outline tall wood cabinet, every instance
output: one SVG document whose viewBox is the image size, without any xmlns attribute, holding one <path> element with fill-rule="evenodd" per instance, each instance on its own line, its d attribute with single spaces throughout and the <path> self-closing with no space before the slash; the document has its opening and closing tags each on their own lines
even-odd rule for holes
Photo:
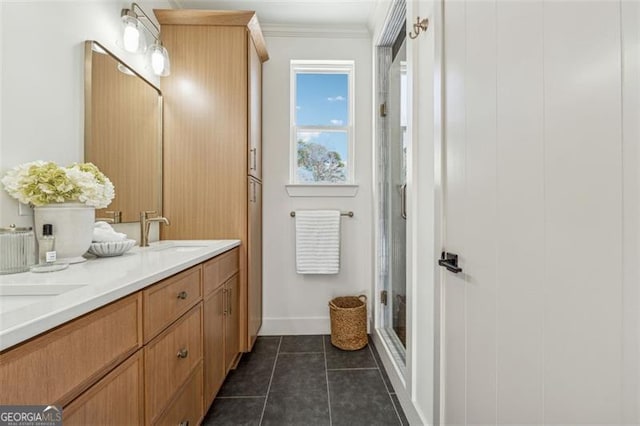
<svg viewBox="0 0 640 426">
<path fill-rule="evenodd" d="M 162 29 L 162 40 L 171 55 L 171 76 L 162 79 L 161 86 L 164 98 L 163 214 L 171 220 L 171 226 L 162 228 L 161 239 L 240 239 L 239 265 L 240 269 L 236 295 L 239 312 L 238 337 L 240 351 L 250 351 L 262 323 L 262 229 L 261 192 L 262 174 L 261 147 L 262 63 L 269 58 L 255 13 L 243 11 L 171 10 L 154 10 Z"/>
</svg>

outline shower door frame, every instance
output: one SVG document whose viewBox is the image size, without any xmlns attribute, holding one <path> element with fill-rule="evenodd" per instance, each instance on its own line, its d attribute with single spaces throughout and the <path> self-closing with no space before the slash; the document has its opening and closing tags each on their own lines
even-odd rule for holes
<svg viewBox="0 0 640 426">
<path fill-rule="evenodd" d="M 407 388 L 407 368 L 408 356 L 411 349 L 410 327 L 411 317 L 408 308 L 406 315 L 407 336 L 404 354 L 400 354 L 397 345 L 389 341 L 397 338 L 390 329 L 393 324 L 388 324 L 386 319 L 388 306 L 382 304 L 382 291 L 387 291 L 387 298 L 391 298 L 390 249 L 390 231 L 388 215 L 389 209 L 387 193 L 388 182 L 387 173 L 390 166 L 389 149 L 389 123 L 382 106 L 389 103 L 389 80 L 392 61 L 392 47 L 406 20 L 406 0 L 395 0 L 390 8 L 385 27 L 375 45 L 376 82 L 375 105 L 379 107 L 375 120 L 374 173 L 375 193 L 374 197 L 375 249 L 375 271 L 374 340 L 378 346 L 386 352 L 392 360 L 392 365 L 402 387 Z M 408 132 L 410 132 L 411 96 L 408 92 L 407 103 Z M 405 281 L 407 288 L 407 300 L 409 297 L 409 278 L 410 272 L 407 268 Z M 407 153 L 407 167 L 410 162 L 409 153 Z M 408 244 L 405 257 L 409 256 Z M 410 45 L 405 41 L 407 51 Z M 406 235 L 409 229 L 407 219 Z"/>
</svg>

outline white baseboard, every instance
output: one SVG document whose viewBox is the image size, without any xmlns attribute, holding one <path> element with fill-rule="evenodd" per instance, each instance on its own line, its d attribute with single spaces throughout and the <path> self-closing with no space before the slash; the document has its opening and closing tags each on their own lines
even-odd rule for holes
<svg viewBox="0 0 640 426">
<path fill-rule="evenodd" d="M 424 421 L 419 410 L 413 404 L 410 393 L 406 388 L 404 379 L 399 375 L 401 374 L 394 364 L 384 341 L 377 331 L 371 335 L 377 351 L 404 412 L 407 419 L 411 425 L 420 425 L 425 426 L 429 423 Z"/>
<path fill-rule="evenodd" d="M 263 318 L 263 323 L 258 335 L 270 336 L 271 335 L 305 335 L 330 334 L 330 318 L 328 317 L 307 317 L 289 318 Z"/>
</svg>

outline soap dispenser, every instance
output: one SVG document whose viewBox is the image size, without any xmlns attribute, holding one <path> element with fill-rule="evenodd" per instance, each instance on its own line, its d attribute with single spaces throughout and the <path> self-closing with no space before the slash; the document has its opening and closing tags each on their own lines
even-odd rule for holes
<svg viewBox="0 0 640 426">
<path fill-rule="evenodd" d="M 55 237 L 53 233 L 53 224 L 43 224 L 42 237 L 38 242 L 38 255 L 39 264 L 32 267 L 31 272 L 39 273 L 46 272 L 53 272 L 63 270 L 69 267 L 69 263 L 64 263 L 56 262 L 57 258 L 55 248 Z"/>
<path fill-rule="evenodd" d="M 53 224 L 44 224 L 43 226 L 42 237 L 39 241 L 38 248 L 39 246 L 39 264 L 52 263 L 56 262 L 55 239 L 53 232 Z"/>
</svg>

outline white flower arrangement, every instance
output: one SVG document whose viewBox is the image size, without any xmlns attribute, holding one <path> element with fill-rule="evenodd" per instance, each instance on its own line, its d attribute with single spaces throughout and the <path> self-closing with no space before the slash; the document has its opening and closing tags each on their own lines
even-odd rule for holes
<svg viewBox="0 0 640 426">
<path fill-rule="evenodd" d="M 23 203 L 38 206 L 54 203 L 60 203 L 68 201 L 77 201 L 96 208 L 104 208 L 108 206 L 115 196 L 115 190 L 111 181 L 92 163 L 76 163 L 67 167 L 62 167 L 53 162 L 36 161 L 17 166 L 7 172 L 0 182 L 8 194 Z"/>
</svg>

